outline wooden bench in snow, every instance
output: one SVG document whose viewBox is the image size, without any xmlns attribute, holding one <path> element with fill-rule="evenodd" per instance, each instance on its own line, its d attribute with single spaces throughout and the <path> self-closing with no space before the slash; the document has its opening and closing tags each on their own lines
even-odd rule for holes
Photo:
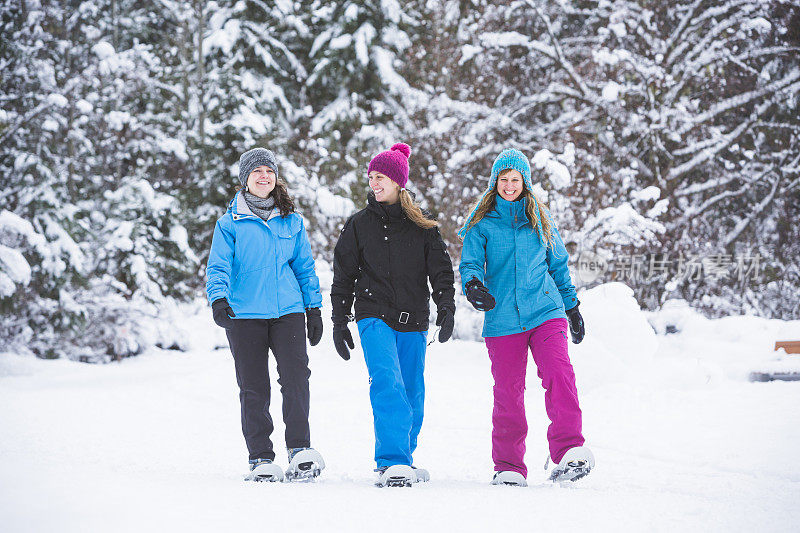
<svg viewBox="0 0 800 533">
<path fill-rule="evenodd" d="M 752 372 L 749 377 L 750 381 L 757 382 L 765 382 L 777 380 L 784 381 L 800 381 L 800 371 L 785 370 L 787 371 L 761 372 Z M 774 351 L 784 349 L 786 354 L 800 354 L 800 341 L 776 341 Z"/>
<path fill-rule="evenodd" d="M 777 351 L 782 348 L 786 351 L 787 354 L 800 354 L 800 341 L 776 341 L 774 350 Z"/>
</svg>

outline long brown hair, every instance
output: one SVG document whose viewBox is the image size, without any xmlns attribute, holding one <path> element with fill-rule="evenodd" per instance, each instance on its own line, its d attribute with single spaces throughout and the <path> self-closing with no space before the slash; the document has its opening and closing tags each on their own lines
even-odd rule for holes
<svg viewBox="0 0 800 533">
<path fill-rule="evenodd" d="M 521 195 L 526 201 L 526 214 L 532 226 L 532 231 L 538 232 L 541 243 L 548 247 L 555 247 L 555 240 L 553 232 L 557 227 L 550 215 L 546 204 L 542 201 L 523 183 L 523 190 Z M 467 227 L 467 230 L 476 224 L 487 214 L 495 208 L 497 193 L 497 184 L 489 190 L 488 190 L 472 209 L 476 212 Z M 502 176 L 505 172 L 501 172 L 498 177 Z M 541 226 L 541 232 L 538 230 Z"/>
<path fill-rule="evenodd" d="M 401 206 L 406 216 L 419 227 L 423 229 L 428 229 L 439 226 L 438 222 L 427 217 L 425 215 L 420 208 L 414 201 L 411 195 L 405 188 L 401 188 L 399 194 Z"/>
<path fill-rule="evenodd" d="M 284 217 L 296 211 L 294 203 L 290 195 L 289 195 L 286 183 L 281 179 L 276 176 L 276 183 L 271 195 L 274 198 L 276 207 L 278 208 L 281 216 Z"/>
</svg>

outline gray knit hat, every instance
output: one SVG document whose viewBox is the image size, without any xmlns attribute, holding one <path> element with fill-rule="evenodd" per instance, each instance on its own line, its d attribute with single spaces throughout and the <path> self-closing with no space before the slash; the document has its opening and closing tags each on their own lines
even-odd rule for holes
<svg viewBox="0 0 800 533">
<path fill-rule="evenodd" d="M 267 166 L 275 172 L 277 179 L 278 173 L 278 169 L 276 160 L 272 151 L 264 148 L 254 148 L 242 154 L 239 160 L 239 179 L 242 186 L 245 186 L 250 173 L 256 168 L 260 166 Z"/>
</svg>

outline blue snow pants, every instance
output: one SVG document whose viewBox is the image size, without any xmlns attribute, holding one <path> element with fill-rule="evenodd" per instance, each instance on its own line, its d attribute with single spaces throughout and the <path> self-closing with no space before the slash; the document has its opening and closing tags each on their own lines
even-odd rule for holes
<svg viewBox="0 0 800 533">
<path fill-rule="evenodd" d="M 424 366 L 427 332 L 397 332 L 379 318 L 364 318 L 357 322 L 358 329 L 370 379 L 370 399 L 373 412 L 375 436 L 375 459 L 378 468 L 399 464 L 410 466 L 423 420 L 424 398 Z"/>
</svg>

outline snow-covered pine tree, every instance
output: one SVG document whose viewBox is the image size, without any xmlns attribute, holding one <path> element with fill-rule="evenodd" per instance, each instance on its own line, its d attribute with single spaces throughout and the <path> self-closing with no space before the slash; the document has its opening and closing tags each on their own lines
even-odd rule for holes
<svg viewBox="0 0 800 533">
<path fill-rule="evenodd" d="M 483 190 L 493 155 L 501 143 L 496 143 L 485 136 L 486 126 L 494 116 L 494 110 L 480 99 L 479 73 L 463 66 L 461 50 L 472 22 L 480 18 L 486 9 L 483 2 L 462 2 L 454 0 L 443 2 L 419 1 L 406 3 L 414 8 L 415 20 L 410 30 L 412 45 L 404 55 L 405 60 L 400 71 L 409 84 L 410 119 L 408 134 L 415 151 L 413 163 L 415 180 L 422 202 L 440 221 L 440 230 L 445 239 L 460 248 L 460 243 L 456 235 L 470 202 Z"/>
<path fill-rule="evenodd" d="M 324 183 L 328 183 L 362 203 L 366 196 L 365 177 L 366 163 L 374 153 L 402 139 L 407 122 L 406 105 L 401 90 L 405 82 L 396 72 L 402 52 L 411 44 L 404 27 L 410 20 L 397 0 L 364 3 L 351 0 L 329 2 L 311 1 L 301 2 L 312 40 L 304 58 L 308 74 L 305 84 L 307 103 L 307 121 L 299 128 L 296 146 L 304 158 L 299 161 Z"/>
<path fill-rule="evenodd" d="M 684 297 L 714 313 L 753 312 L 780 317 L 797 305 L 780 306 L 776 300 L 756 297 L 773 282 L 768 274 L 740 283 L 733 277 L 713 275 L 714 269 L 747 254 L 759 254 L 777 272 L 797 272 L 797 259 L 781 260 L 776 224 L 784 217 L 781 199 L 798 195 L 797 166 L 790 162 L 797 157 L 797 97 L 800 92 L 800 66 L 796 46 L 787 30 L 800 11 L 786 2 L 732 1 L 721 2 L 697 1 L 678 2 L 669 10 L 657 3 L 614 1 L 592 12 L 575 10 L 595 32 L 597 44 L 584 71 L 601 83 L 593 88 L 600 102 L 595 113 L 607 130 L 596 138 L 607 154 L 617 154 L 608 161 L 623 184 L 613 216 L 629 206 L 647 218 L 663 223 L 666 231 L 653 233 L 660 246 L 638 247 L 640 252 L 659 252 L 672 259 L 701 254 L 705 273 L 699 280 L 665 276 L 660 283 L 637 283 L 637 295 L 651 308 L 669 297 Z M 588 220 L 586 226 L 603 227 L 601 219 Z M 798 301 L 796 290 L 782 287 L 794 295 L 784 302 Z"/>
<path fill-rule="evenodd" d="M 557 221 L 567 228 L 566 239 L 574 226 L 567 201 L 569 197 L 560 191 L 570 185 L 570 168 L 574 162 L 574 148 L 557 125 L 549 123 L 554 112 L 548 107 L 561 99 L 547 91 L 548 69 L 552 68 L 552 58 L 531 53 L 537 20 L 525 13 L 524 5 L 517 1 L 511 5 L 474 0 L 469 2 L 450 1 L 437 4 L 422 2 L 419 8 L 427 21 L 423 30 L 416 34 L 412 52 L 406 56 L 414 58 L 414 63 L 405 65 L 402 72 L 429 97 L 415 112 L 414 137 L 421 147 L 422 171 L 427 181 L 425 193 L 442 213 L 443 233 L 458 249 L 460 245 L 455 235 L 474 201 L 486 187 L 493 159 L 503 149 L 511 147 L 520 149 L 533 159 L 536 170 L 537 194 L 549 204 Z"/>
<path fill-rule="evenodd" d="M 610 259 L 629 259 L 632 254 L 657 254 L 658 259 L 678 260 L 679 254 L 732 255 L 751 251 L 775 259 L 772 275 L 732 288 L 731 281 L 710 277 L 686 282 L 666 274 L 658 281 L 626 278 L 643 304 L 653 308 L 667 297 L 682 297 L 705 306 L 710 311 L 751 311 L 769 315 L 797 312 L 797 303 L 780 304 L 759 297 L 768 284 L 785 293 L 795 291 L 777 280 L 785 275 L 796 280 L 797 260 L 781 261 L 777 245 L 796 231 L 779 222 L 795 212 L 782 206 L 782 198 L 794 199 L 797 192 L 797 125 L 798 61 L 790 22 L 799 10 L 786 2 L 730 1 L 724 3 L 705 1 L 679 2 L 666 10 L 661 3 L 620 1 L 555 3 L 522 0 L 506 5 L 484 5 L 460 23 L 466 37 L 459 62 L 474 68 L 454 77 L 456 84 L 475 87 L 475 103 L 484 105 L 496 126 L 484 129 L 485 138 L 514 139 L 523 146 L 555 148 L 575 146 L 575 179 L 563 191 L 571 204 L 567 226 L 582 230 L 575 238 L 584 247 L 605 249 Z M 715 296 L 722 294 L 731 305 L 723 306 Z M 561 163 L 569 163 L 572 155 L 565 153 Z M 782 302 L 797 302 L 796 296 Z"/>
<path fill-rule="evenodd" d="M 65 156 L 74 150 L 75 144 L 65 137 L 72 117 L 81 117 L 77 102 L 71 106 L 69 97 L 76 90 L 79 80 L 69 80 L 60 69 L 62 56 L 68 60 L 73 36 L 65 10 L 55 6 L 39 9 L 31 3 L 4 2 L 1 18 L 3 38 L 0 42 L 3 71 L 3 108 L 1 122 L 0 163 L 2 170 L 2 211 L 0 215 L 0 243 L 2 251 L 0 265 L 0 305 L 2 309 L 0 336 L 9 349 L 25 350 L 29 348 L 41 357 L 59 357 L 54 341 L 60 332 L 73 326 L 78 317 L 63 308 L 61 296 L 70 293 L 75 282 L 86 275 L 85 257 L 79 243 L 88 232 L 73 217 L 79 209 L 70 201 L 78 196 L 80 184 L 70 177 L 74 169 Z M 60 35 L 49 32 L 55 26 L 60 28 Z"/>
<path fill-rule="evenodd" d="M 304 74 L 304 67 L 285 43 L 292 43 L 298 39 L 298 29 L 291 21 L 291 2 L 259 1 L 227 1 L 212 3 L 207 10 L 203 41 L 199 46 L 197 63 L 202 64 L 202 72 L 195 72 L 196 106 L 201 115 L 196 116 L 199 148 L 205 155 L 206 161 L 199 173 L 198 190 L 206 192 L 204 211 L 213 208 L 214 214 L 211 218 L 201 217 L 197 220 L 200 240 L 208 242 L 214 221 L 239 186 L 234 167 L 241 153 L 255 146 L 266 146 L 279 155 L 285 154 L 299 102 L 298 94 Z"/>
<path fill-rule="evenodd" d="M 147 96 L 154 84 L 151 75 L 157 64 L 146 45 L 137 40 L 133 29 L 139 25 L 132 5 L 98 1 L 69 6 L 26 4 L 25 12 L 5 17 L 16 48 L 3 59 L 15 64 L 13 86 L 4 91 L 12 102 L 9 123 L 18 128 L 13 142 L 3 146 L 3 159 L 10 187 L 3 190 L 8 207 L 3 213 L 2 238 L 12 244 L 31 270 L 28 284 L 18 274 L 15 289 L 3 293 L 3 338 L 42 357 L 67 356 L 89 360 L 120 357 L 138 352 L 142 346 L 158 341 L 158 328 L 148 328 L 141 315 L 155 316 L 166 296 L 181 296 L 188 291 L 184 281 L 196 271 L 196 259 L 186 244 L 186 233 L 173 217 L 179 214 L 171 196 L 155 192 L 147 181 L 151 165 L 156 166 L 164 148 L 147 112 Z M 25 98 L 47 103 L 38 120 L 25 119 Z"/>
<path fill-rule="evenodd" d="M 540 194 L 546 197 L 564 237 L 585 248 L 602 248 L 615 260 L 649 252 L 671 260 L 697 252 L 719 255 L 701 266 L 712 272 L 723 255 L 761 255 L 759 278 L 709 277 L 688 282 L 668 273 L 653 281 L 622 279 L 634 287 L 641 303 L 652 309 L 668 297 L 682 297 L 712 313 L 747 311 L 769 316 L 797 317 L 800 310 L 798 139 L 800 8 L 785 0 L 678 0 L 665 10 L 660 2 L 618 0 L 489 2 L 485 0 L 326 2 L 315 0 L 231 1 L 164 0 L 150 6 L 130 0 L 92 0 L 58 3 L 0 1 L 0 102 L 0 310 L 0 338 L 13 347 L 26 346 L 41 356 L 114 357 L 137 351 L 157 334 L 142 327 L 169 300 L 202 288 L 202 268 L 214 221 L 237 186 L 234 170 L 238 154 L 255 145 L 268 145 L 280 156 L 284 177 L 309 223 L 314 248 L 325 258 L 346 215 L 365 200 L 364 171 L 370 155 L 400 139 L 413 144 L 412 181 L 422 203 L 439 215 L 445 238 L 457 244 L 454 234 L 474 198 L 483 190 L 493 155 L 510 145 L 533 157 Z"/>
<path fill-rule="evenodd" d="M 319 162 L 306 156 L 305 141 L 308 124 L 308 50 L 314 40 L 309 26 L 313 15 L 300 2 L 270 1 L 232 1 L 209 4 L 206 15 L 206 35 L 201 46 L 204 75 L 202 94 L 197 95 L 198 106 L 204 113 L 203 151 L 207 163 L 199 170 L 198 195 L 189 202 L 189 209 L 199 215 L 193 223 L 194 242 L 204 260 L 208 250 L 213 224 L 239 185 L 235 175 L 235 166 L 241 153 L 255 146 L 263 146 L 274 150 L 279 161 L 281 179 L 285 180 L 301 214 L 309 220 L 308 228 L 314 249 L 320 253 L 330 247 L 330 238 L 353 208 L 351 203 L 330 193 L 328 184 L 320 181 L 318 173 L 304 165 Z"/>
</svg>

